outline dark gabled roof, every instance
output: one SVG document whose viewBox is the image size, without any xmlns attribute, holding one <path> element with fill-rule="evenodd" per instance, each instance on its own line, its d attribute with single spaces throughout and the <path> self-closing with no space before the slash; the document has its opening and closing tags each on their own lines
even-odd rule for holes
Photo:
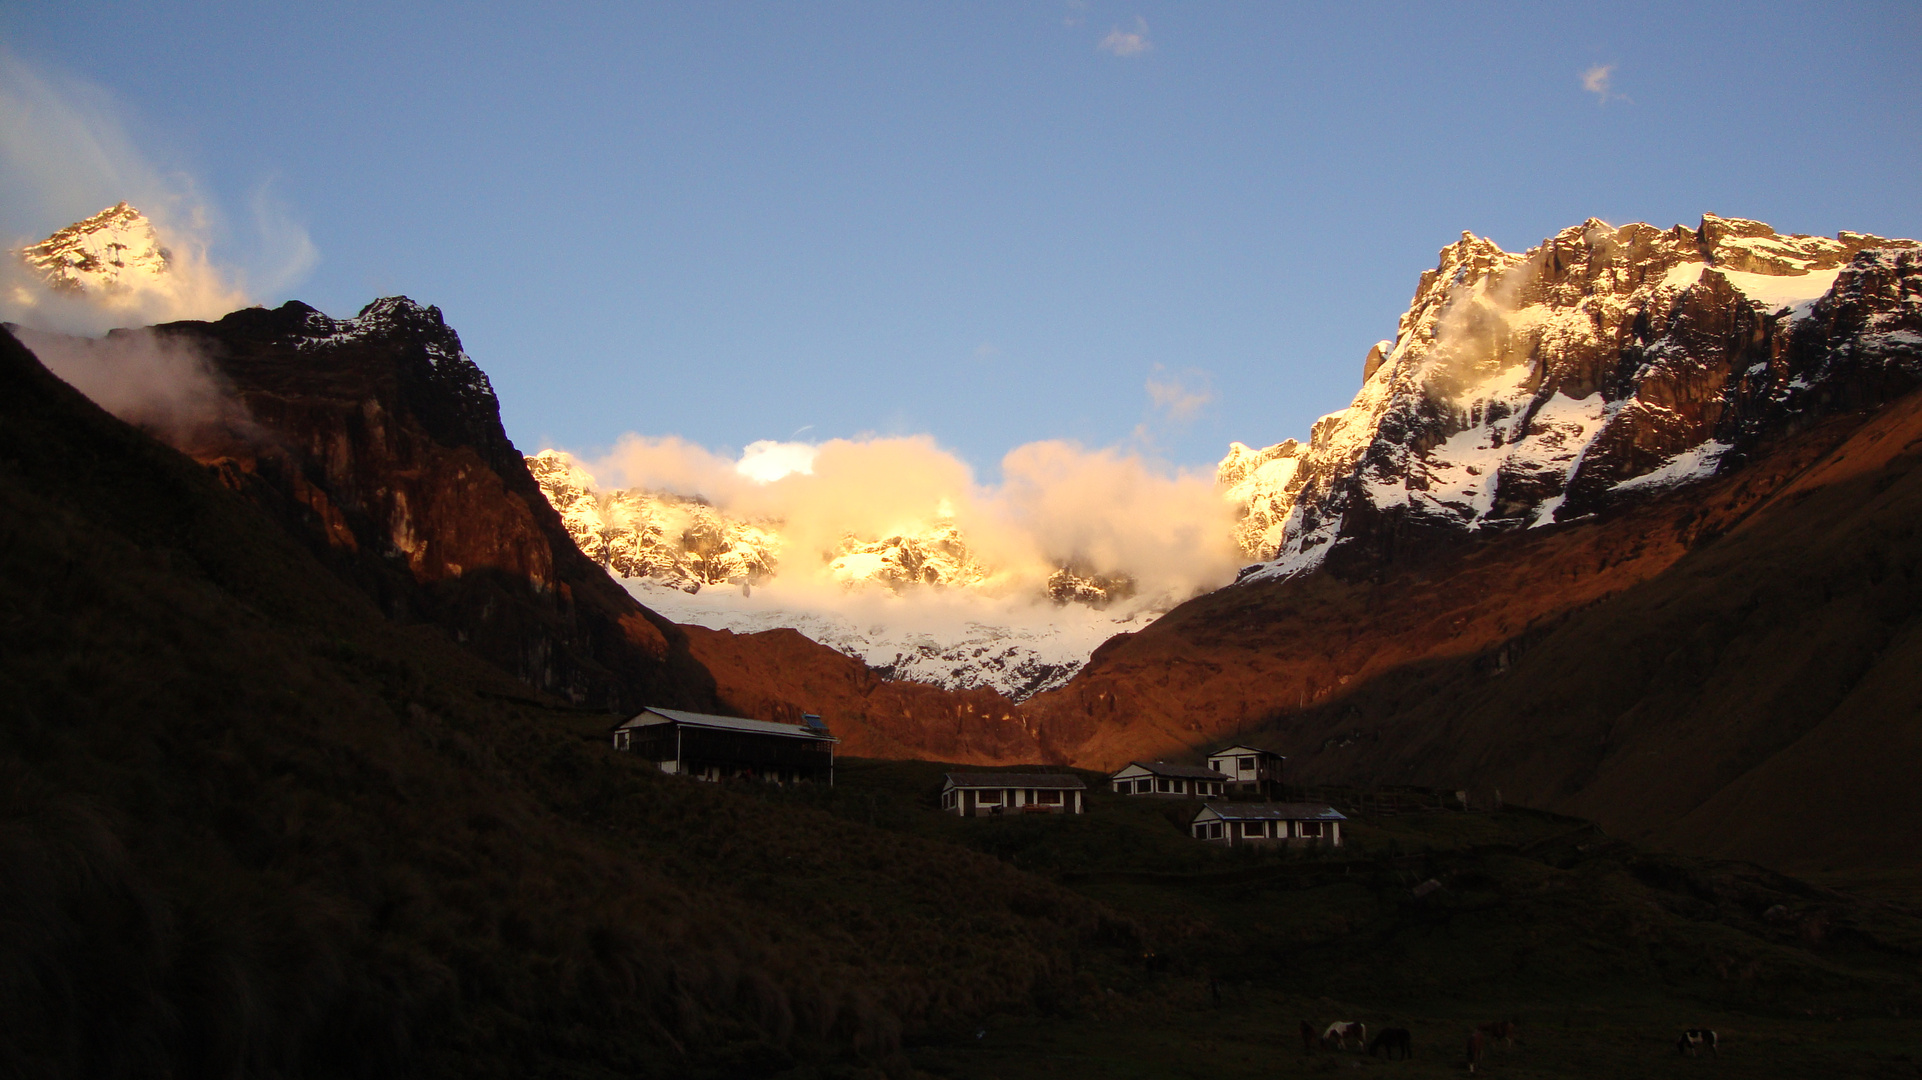
<svg viewBox="0 0 1922 1080">
<path fill-rule="evenodd" d="M 649 707 L 617 726 L 616 730 L 672 722 L 683 726 L 756 733 L 834 742 L 839 740 L 822 729 L 815 729 L 800 725 Z"/>
<path fill-rule="evenodd" d="M 1158 777 L 1218 780 L 1226 779 L 1225 775 L 1208 767 L 1157 761 L 1153 762 L 1145 762 L 1135 761 L 1117 771 L 1115 775 L 1129 767 L 1139 767 Z"/>
<path fill-rule="evenodd" d="M 1253 751 L 1259 754 L 1263 754 L 1285 759 L 1286 756 L 1274 750 L 1249 744 L 1234 744 L 1211 752 L 1208 757 L 1219 756 L 1237 751 Z"/>
<path fill-rule="evenodd" d="M 1346 821 L 1346 817 L 1327 805 L 1300 803 L 1210 803 L 1204 805 L 1204 810 L 1211 810 L 1224 820 Z"/>
<path fill-rule="evenodd" d="M 945 774 L 948 785 L 957 788 L 993 788 L 1059 790 L 1085 790 L 1086 786 L 1080 778 L 1072 775 L 1004 772 L 954 772 Z"/>
</svg>

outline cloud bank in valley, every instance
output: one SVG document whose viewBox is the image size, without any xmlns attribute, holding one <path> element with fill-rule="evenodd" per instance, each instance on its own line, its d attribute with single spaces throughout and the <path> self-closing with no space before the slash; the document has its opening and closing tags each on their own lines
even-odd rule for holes
<svg viewBox="0 0 1922 1080">
<path fill-rule="evenodd" d="M 210 364 L 190 345 L 147 328 L 117 331 L 98 339 L 38 331 L 22 326 L 15 335 L 53 373 L 114 415 L 187 452 L 232 431 L 252 428 L 242 404 L 225 390 Z"/>
<path fill-rule="evenodd" d="M 977 559 L 994 572 L 987 591 L 1010 597 L 1032 597 L 1056 569 L 1071 564 L 1078 572 L 1128 575 L 1144 598 L 1172 601 L 1231 580 L 1241 559 L 1232 539 L 1232 507 L 1219 495 L 1212 472 L 1173 470 L 1134 453 L 1053 440 L 1025 444 L 1004 455 L 999 484 L 981 484 L 968 464 L 928 436 L 839 438 L 818 444 L 758 442 L 736 459 L 675 437 L 630 435 L 606 454 L 583 462 L 601 488 L 632 488 L 705 498 L 730 517 L 779 521 L 786 542 L 777 588 L 826 601 L 845 592 L 826 571 L 826 562 L 848 536 L 870 539 L 922 532 L 941 522 L 955 525 Z"/>
</svg>

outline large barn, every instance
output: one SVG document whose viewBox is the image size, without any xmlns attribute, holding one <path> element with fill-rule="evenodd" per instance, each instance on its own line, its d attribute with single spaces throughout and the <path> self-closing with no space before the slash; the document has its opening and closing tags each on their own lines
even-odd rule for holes
<svg viewBox="0 0 1922 1080">
<path fill-rule="evenodd" d="M 615 749 L 636 753 L 653 762 L 664 772 L 709 780 L 752 778 L 780 783 L 803 782 L 833 783 L 835 738 L 812 715 L 801 725 L 649 707 L 616 727 L 612 736 Z"/>
</svg>

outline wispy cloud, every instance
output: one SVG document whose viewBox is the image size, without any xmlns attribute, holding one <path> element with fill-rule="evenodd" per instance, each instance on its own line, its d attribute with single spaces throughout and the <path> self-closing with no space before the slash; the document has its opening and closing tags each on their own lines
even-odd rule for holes
<svg viewBox="0 0 1922 1080">
<path fill-rule="evenodd" d="M 1170 421 L 1184 423 L 1193 419 L 1215 398 L 1211 377 L 1207 372 L 1193 369 L 1178 373 L 1170 373 L 1158 364 L 1144 385 L 1152 407 Z"/>
<path fill-rule="evenodd" d="M 1065 4 L 1067 12 L 1062 19 L 1062 25 L 1066 27 L 1073 27 L 1081 25 L 1085 22 L 1086 13 L 1091 6 L 1091 0 L 1066 0 Z"/>
<path fill-rule="evenodd" d="M 1599 64 L 1590 67 L 1581 73 L 1580 80 L 1584 91 L 1597 95 L 1598 104 L 1605 104 L 1611 100 L 1629 101 L 1626 96 L 1615 91 L 1612 80 L 1616 65 L 1612 64 Z"/>
<path fill-rule="evenodd" d="M 1134 30 L 1125 31 L 1115 26 L 1098 44 L 1098 49 L 1108 52 L 1118 57 L 1131 57 L 1143 54 L 1151 50 L 1153 46 L 1148 36 L 1148 27 L 1144 18 L 1136 15 Z"/>
</svg>

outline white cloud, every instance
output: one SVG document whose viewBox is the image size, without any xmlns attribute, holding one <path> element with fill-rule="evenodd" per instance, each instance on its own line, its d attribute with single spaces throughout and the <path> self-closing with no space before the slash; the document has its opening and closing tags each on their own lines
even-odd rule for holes
<svg viewBox="0 0 1922 1080">
<path fill-rule="evenodd" d="M 748 445 L 734 467 L 736 472 L 760 483 L 768 483 L 794 473 L 811 474 L 819 448 L 803 442 L 779 442 L 771 440 L 760 440 Z"/>
<path fill-rule="evenodd" d="M 1179 423 L 1190 421 L 1215 399 L 1211 377 L 1204 371 L 1192 369 L 1179 373 L 1168 373 L 1158 364 L 1144 385 L 1152 406 L 1169 420 Z"/>
<path fill-rule="evenodd" d="M 1611 64 L 1598 64 L 1587 69 L 1579 76 L 1584 91 L 1597 95 L 1599 104 L 1605 104 L 1610 100 L 1629 101 L 1626 96 L 1613 91 L 1612 77 L 1617 65 Z"/>
<path fill-rule="evenodd" d="M 1136 16 L 1134 30 L 1125 31 L 1118 27 L 1112 27 L 1110 33 L 1098 43 L 1098 49 L 1109 52 L 1118 57 L 1130 57 L 1140 55 L 1151 50 L 1153 46 L 1148 37 L 1148 27 L 1143 17 Z"/>
<path fill-rule="evenodd" d="M 1181 597 L 1231 580 L 1240 560 L 1232 539 L 1233 508 L 1217 493 L 1212 470 L 1175 471 L 1124 449 L 1090 450 L 1065 440 L 1020 445 L 1003 457 L 1000 485 L 979 484 L 968 464 L 926 435 L 836 439 L 817 444 L 757 442 L 735 461 L 678 438 L 629 435 L 587 469 L 609 486 L 704 497 L 732 518 L 781 521 L 783 591 L 816 592 L 827 601 L 845 592 L 827 571 L 828 558 L 848 535 L 870 539 L 923 531 L 939 521 L 952 522 L 1009 596 L 1033 596 L 1058 566 L 1070 562 L 1103 573 L 1125 573 L 1139 582 L 1143 595 Z M 805 461 L 807 467 L 778 470 Z"/>
</svg>

